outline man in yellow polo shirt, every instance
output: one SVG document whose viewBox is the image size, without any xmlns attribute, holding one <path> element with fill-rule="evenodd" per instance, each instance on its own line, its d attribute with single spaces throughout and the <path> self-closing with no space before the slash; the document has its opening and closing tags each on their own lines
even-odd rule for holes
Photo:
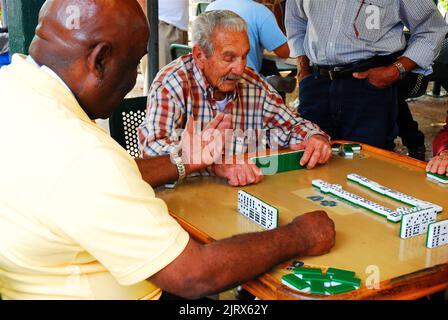
<svg viewBox="0 0 448 320">
<path fill-rule="evenodd" d="M 28 57 L 15 55 L 11 65 L 0 70 L 0 116 L 3 121 L 0 130 L 2 155 L 0 159 L 0 290 L 3 299 L 158 299 L 162 290 L 187 298 L 198 297 L 221 291 L 256 276 L 282 261 L 300 255 L 317 255 L 330 251 L 335 241 L 334 224 L 324 212 L 308 213 L 273 231 L 242 235 L 205 245 L 198 244 L 169 215 L 165 203 L 156 197 L 149 183 L 156 185 L 175 179 L 180 175 L 179 168 L 166 157 L 135 161 L 114 141 L 91 120 L 98 118 L 107 118 L 135 84 L 137 64 L 145 53 L 149 33 L 145 17 L 136 1 L 92 0 L 48 0 L 41 9 L 39 24 Z M 209 124 L 209 128 L 220 130 L 229 127 L 229 119 L 221 116 Z M 205 168 L 208 163 L 186 166 L 186 174 Z"/>
</svg>

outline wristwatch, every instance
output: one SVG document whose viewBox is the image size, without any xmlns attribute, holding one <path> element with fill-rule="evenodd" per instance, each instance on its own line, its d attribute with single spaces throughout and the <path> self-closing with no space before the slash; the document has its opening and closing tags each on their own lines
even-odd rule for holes
<svg viewBox="0 0 448 320">
<path fill-rule="evenodd" d="M 180 155 L 178 150 L 177 150 L 174 152 L 170 153 L 170 159 L 172 163 L 176 165 L 178 173 L 178 181 L 179 181 L 183 180 L 186 176 L 186 171 L 185 166 Z"/>
<path fill-rule="evenodd" d="M 398 70 L 400 75 L 400 79 L 402 79 L 406 76 L 407 72 L 406 68 L 405 68 L 401 62 L 397 61 L 396 61 L 392 64 L 396 66 Z"/>
</svg>

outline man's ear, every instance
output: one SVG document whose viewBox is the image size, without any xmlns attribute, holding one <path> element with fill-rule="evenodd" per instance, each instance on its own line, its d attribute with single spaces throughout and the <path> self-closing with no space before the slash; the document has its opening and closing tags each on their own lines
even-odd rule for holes
<svg viewBox="0 0 448 320">
<path fill-rule="evenodd" d="M 88 66 L 89 72 L 95 75 L 98 79 L 103 80 L 104 76 L 107 65 L 110 61 L 112 50 L 112 45 L 108 42 L 99 42 L 94 48 L 91 52 L 88 58 Z"/>
<path fill-rule="evenodd" d="M 203 69 L 205 65 L 205 60 L 206 62 L 207 58 L 204 51 L 197 45 L 195 45 L 194 47 L 193 45 L 192 51 L 193 57 L 196 63 L 201 70 Z"/>
</svg>

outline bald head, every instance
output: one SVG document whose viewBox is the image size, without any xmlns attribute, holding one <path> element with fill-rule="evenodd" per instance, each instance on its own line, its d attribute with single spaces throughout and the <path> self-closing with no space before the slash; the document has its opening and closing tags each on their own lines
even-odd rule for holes
<svg viewBox="0 0 448 320">
<path fill-rule="evenodd" d="M 30 47 L 30 55 L 41 65 L 46 65 L 55 71 L 68 85 L 88 115 L 92 118 L 103 118 L 107 117 L 131 89 L 135 83 L 137 65 L 141 58 L 145 54 L 149 35 L 148 24 L 144 13 L 136 0 L 47 0 L 41 9 L 36 34 Z"/>
</svg>

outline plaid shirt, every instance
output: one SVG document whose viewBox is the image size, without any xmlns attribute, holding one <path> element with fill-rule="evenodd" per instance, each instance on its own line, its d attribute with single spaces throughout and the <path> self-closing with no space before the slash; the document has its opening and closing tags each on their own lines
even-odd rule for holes
<svg viewBox="0 0 448 320">
<path fill-rule="evenodd" d="M 150 89 L 148 100 L 146 119 L 138 129 L 138 136 L 141 154 L 143 158 L 158 155 L 168 154 L 175 150 L 179 142 L 179 129 L 184 129 L 189 116 L 193 115 L 195 122 L 199 122 L 202 130 L 219 112 L 216 102 L 212 97 L 213 87 L 209 84 L 196 64 L 191 54 L 187 54 L 174 61 L 159 72 Z M 303 142 L 313 135 L 318 134 L 328 137 L 318 126 L 302 118 L 295 112 L 286 107 L 280 95 L 252 69 L 247 68 L 225 107 L 224 112 L 233 116 L 232 121 L 233 129 L 241 133 L 252 130 L 257 140 L 261 137 L 267 137 L 263 143 L 258 143 L 258 150 L 268 147 L 272 148 L 285 147 Z M 241 137 L 241 134 L 234 134 L 232 153 L 238 154 L 253 150 L 248 150 L 249 138 Z M 274 136 L 271 131 L 276 131 Z"/>
</svg>

